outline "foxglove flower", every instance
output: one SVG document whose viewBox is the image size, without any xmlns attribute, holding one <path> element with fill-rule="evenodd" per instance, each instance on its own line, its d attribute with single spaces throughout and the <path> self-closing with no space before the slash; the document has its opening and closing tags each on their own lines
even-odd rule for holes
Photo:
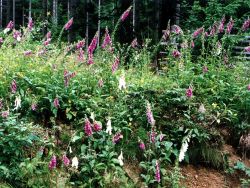
<svg viewBox="0 0 250 188">
<path fill-rule="evenodd" d="M 182 29 L 177 25 L 173 25 L 171 28 L 171 32 L 178 35 L 183 33 Z"/>
<path fill-rule="evenodd" d="M 112 66 L 112 73 L 116 73 L 114 72 L 118 69 L 119 63 L 120 63 L 119 58 L 115 58 L 115 61 Z"/>
<path fill-rule="evenodd" d="M 83 62 L 84 60 L 84 52 L 82 48 L 79 49 L 78 61 Z"/>
<path fill-rule="evenodd" d="M 21 97 L 20 96 L 16 96 L 15 102 L 14 106 L 15 106 L 14 110 L 19 110 L 17 109 L 21 108 Z"/>
<path fill-rule="evenodd" d="M 172 53 L 173 57 L 178 58 L 182 55 L 181 54 L 178 50 L 174 50 Z"/>
<path fill-rule="evenodd" d="M 162 135 L 162 131 L 159 136 L 159 140 L 161 143 L 165 135 L 163 133 Z"/>
<path fill-rule="evenodd" d="M 234 21 L 231 16 L 229 23 L 227 25 L 226 33 L 229 34 L 230 34 L 234 25 Z"/>
<path fill-rule="evenodd" d="M 195 46 L 193 39 L 191 42 L 191 47 L 194 48 Z"/>
<path fill-rule="evenodd" d="M 250 92 L 250 83 L 247 87 L 247 88 Z"/>
<path fill-rule="evenodd" d="M 98 37 L 97 33 L 96 33 L 91 42 L 88 48 L 88 54 L 93 54 L 94 51 L 97 45 L 97 41 Z"/>
<path fill-rule="evenodd" d="M 208 35 L 213 36 L 216 34 L 217 30 L 217 23 L 215 22 L 212 27 L 210 31 L 210 34 Z"/>
<path fill-rule="evenodd" d="M 246 31 L 250 26 L 250 19 L 248 19 L 243 23 L 242 27 L 242 31 Z"/>
<path fill-rule="evenodd" d="M 189 99 L 190 98 L 193 96 L 193 91 L 191 87 L 189 87 L 186 91 L 186 95 Z"/>
<path fill-rule="evenodd" d="M 78 49 L 83 48 L 85 44 L 85 40 L 81 40 L 83 41 L 79 41 L 76 45 L 77 50 Z"/>
<path fill-rule="evenodd" d="M 154 128 L 153 126 L 151 130 L 148 134 L 150 143 L 155 143 L 157 134 L 154 129 Z"/>
<path fill-rule="evenodd" d="M 204 74 L 208 72 L 208 67 L 207 66 L 203 66 L 203 70 L 202 68 Z"/>
<path fill-rule="evenodd" d="M 37 104 L 36 103 L 32 103 L 31 108 L 34 112 L 37 108 Z"/>
<path fill-rule="evenodd" d="M 6 27 L 3 32 L 5 33 L 3 34 L 5 34 L 11 30 L 13 29 L 14 25 L 13 21 L 10 21 Z"/>
<path fill-rule="evenodd" d="M 246 47 L 245 46 L 245 51 L 248 52 L 250 52 L 250 46 Z"/>
<path fill-rule="evenodd" d="M 28 30 L 31 31 L 33 27 L 33 21 L 31 17 L 28 22 Z"/>
<path fill-rule="evenodd" d="M 139 142 L 139 147 L 141 150 L 145 150 L 145 146 L 144 142 L 140 141 Z"/>
<path fill-rule="evenodd" d="M 106 27 L 105 31 L 105 35 L 104 40 L 101 47 L 104 49 L 108 46 L 112 46 L 112 42 L 111 38 L 109 34 L 108 28 Z"/>
<path fill-rule="evenodd" d="M 78 169 L 79 161 L 78 163 L 78 158 L 75 156 L 72 160 L 72 164 L 70 165 L 74 168 Z"/>
<path fill-rule="evenodd" d="M 65 153 L 62 158 L 64 159 L 62 159 L 65 166 L 67 167 L 70 163 L 70 161 L 66 155 Z"/>
<path fill-rule="evenodd" d="M 51 31 L 49 31 L 50 32 L 47 32 L 46 37 L 47 41 L 49 39 L 51 39 Z"/>
<path fill-rule="evenodd" d="M 113 136 L 112 140 L 114 144 L 115 142 L 115 144 L 119 142 L 121 138 L 122 140 L 123 136 L 120 132 L 118 133 L 117 133 Z"/>
<path fill-rule="evenodd" d="M 151 126 L 154 126 L 155 124 L 155 120 L 153 116 L 152 109 L 151 111 L 151 106 L 149 102 L 147 102 L 146 110 L 146 114 L 148 122 Z"/>
<path fill-rule="evenodd" d="M 13 38 L 17 40 L 19 43 L 21 40 L 21 32 L 20 32 L 16 30 L 15 32 L 14 30 L 13 37 Z"/>
<path fill-rule="evenodd" d="M 216 47 L 216 55 L 220 55 L 222 50 L 222 46 L 220 42 L 218 40 Z"/>
<path fill-rule="evenodd" d="M 112 128 L 111 123 L 111 119 L 109 118 L 107 123 L 106 134 L 107 132 L 110 136 L 112 133 Z"/>
<path fill-rule="evenodd" d="M 224 31 L 224 26 L 226 19 L 225 21 L 225 16 L 224 16 L 221 21 L 219 25 L 219 33 L 223 33 Z"/>
<path fill-rule="evenodd" d="M 71 18 L 64 26 L 64 28 L 66 31 L 69 30 L 73 23 L 73 18 Z"/>
<path fill-rule="evenodd" d="M 198 112 L 202 114 L 203 114 L 207 111 L 206 110 L 204 106 L 204 104 L 201 104 L 199 107 Z"/>
<path fill-rule="evenodd" d="M 120 19 L 121 19 L 122 22 L 126 20 L 127 16 L 128 17 L 132 7 L 130 6 L 122 15 Z"/>
<path fill-rule="evenodd" d="M 87 136 L 91 136 L 93 133 L 91 124 L 88 118 L 85 119 L 85 124 L 84 129 L 85 133 Z"/>
<path fill-rule="evenodd" d="M 1 98 L 0 101 L 0 111 L 3 107 L 3 102 Z"/>
<path fill-rule="evenodd" d="M 3 119 L 4 118 L 7 118 L 9 115 L 9 110 L 7 111 L 2 111 L 1 115 Z"/>
<path fill-rule="evenodd" d="M 125 89 L 126 89 L 126 84 L 125 77 L 123 74 L 119 79 L 119 86 L 118 87 L 120 90 Z"/>
<path fill-rule="evenodd" d="M 59 108 L 60 104 L 59 103 L 59 99 L 57 97 L 55 98 L 53 103 L 55 108 Z"/>
<path fill-rule="evenodd" d="M 102 79 L 103 78 L 99 79 L 98 84 L 99 87 L 103 87 L 104 85 L 104 83 Z"/>
<path fill-rule="evenodd" d="M 72 149 L 70 145 L 69 148 L 69 153 L 72 153 Z"/>
<path fill-rule="evenodd" d="M 11 91 L 12 93 L 16 93 L 17 89 L 17 84 L 15 80 L 13 80 L 11 84 Z"/>
<path fill-rule="evenodd" d="M 123 155 L 122 149 L 121 152 L 119 156 L 118 155 L 118 159 L 120 166 L 123 166 L 124 165 L 123 158 L 124 160 Z"/>
<path fill-rule="evenodd" d="M 135 49 L 138 45 L 138 42 L 136 37 L 131 43 L 131 47 Z"/>
<path fill-rule="evenodd" d="M 200 28 L 198 28 L 195 32 L 194 30 L 193 37 L 194 38 L 195 38 L 199 36 L 203 31 L 204 33 L 204 28 L 202 27 Z"/>
<path fill-rule="evenodd" d="M 99 123 L 95 121 L 94 122 L 93 127 L 94 131 L 98 132 L 102 130 L 102 125 Z"/>
<path fill-rule="evenodd" d="M 50 43 L 51 39 L 50 38 L 48 39 L 45 41 L 44 41 L 43 45 L 46 46 L 48 46 Z"/>
<path fill-rule="evenodd" d="M 32 55 L 32 51 L 30 50 L 28 50 L 23 53 L 25 54 L 23 55 L 28 56 Z"/>
<path fill-rule="evenodd" d="M 185 154 L 188 148 L 188 145 L 189 139 L 185 140 L 187 141 L 184 141 L 181 147 L 179 157 L 179 162 L 183 161 L 185 156 Z"/>
<path fill-rule="evenodd" d="M 1 36 L 0 39 L 0 46 L 4 41 L 2 37 Z"/>
<path fill-rule="evenodd" d="M 93 55 L 94 54 L 89 53 L 88 56 L 88 65 L 90 65 L 94 64 Z"/>
<path fill-rule="evenodd" d="M 57 162 L 56 157 L 57 156 L 53 155 L 49 163 L 49 169 L 51 170 L 56 168 Z"/>
<path fill-rule="evenodd" d="M 155 180 L 159 183 L 161 181 L 160 170 L 159 164 L 158 160 L 156 160 L 156 164 L 155 168 L 156 168 L 155 176 Z"/>
</svg>

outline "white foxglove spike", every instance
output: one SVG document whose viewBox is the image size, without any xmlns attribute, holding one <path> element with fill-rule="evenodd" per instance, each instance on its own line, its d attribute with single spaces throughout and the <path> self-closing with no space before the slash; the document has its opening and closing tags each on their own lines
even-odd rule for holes
<svg viewBox="0 0 250 188">
<path fill-rule="evenodd" d="M 78 158 L 75 156 L 72 160 L 72 167 L 76 167 L 74 168 L 78 169 L 78 163 L 79 165 Z"/>
<path fill-rule="evenodd" d="M 110 136 L 112 133 L 112 128 L 111 123 L 111 119 L 109 118 L 107 123 L 106 134 L 107 132 Z"/>
<path fill-rule="evenodd" d="M 13 106 L 15 106 L 14 110 L 19 110 L 17 109 L 21 108 L 21 97 L 19 96 L 17 96 L 15 100 L 15 105 Z"/>
<path fill-rule="evenodd" d="M 121 149 L 121 152 L 119 156 L 118 155 L 118 159 L 120 166 L 123 166 L 124 165 L 123 158 L 123 153 Z"/>
</svg>

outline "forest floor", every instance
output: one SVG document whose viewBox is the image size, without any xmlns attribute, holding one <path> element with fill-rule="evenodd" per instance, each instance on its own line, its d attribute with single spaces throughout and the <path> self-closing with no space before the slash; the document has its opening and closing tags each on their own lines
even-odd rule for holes
<svg viewBox="0 0 250 188">
<path fill-rule="evenodd" d="M 183 177 L 181 181 L 181 185 L 186 188 L 240 188 L 240 182 L 241 174 L 237 173 L 235 173 L 231 175 L 222 170 L 218 170 L 207 167 L 201 166 L 188 165 L 185 165 L 181 166 L 181 173 Z M 235 149 L 230 145 L 225 144 L 223 147 L 223 152 L 228 155 L 229 159 L 229 163 L 230 167 L 233 167 L 236 162 L 239 161 L 243 162 L 247 167 L 250 167 L 250 160 L 248 159 L 243 160 L 237 153 Z M 138 187 L 142 188 L 144 187 L 139 176 L 140 172 L 140 168 L 130 164 L 126 164 L 124 168 L 127 174 L 134 182 Z"/>
</svg>

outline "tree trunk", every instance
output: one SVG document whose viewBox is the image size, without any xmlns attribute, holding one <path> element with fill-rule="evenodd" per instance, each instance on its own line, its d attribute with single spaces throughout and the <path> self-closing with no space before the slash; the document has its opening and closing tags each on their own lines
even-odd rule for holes
<svg viewBox="0 0 250 188">
<path fill-rule="evenodd" d="M 138 32 L 139 28 L 139 23 L 140 7 L 140 0 L 133 0 L 133 33 L 134 37 L 137 37 Z"/>
<path fill-rule="evenodd" d="M 47 0 L 43 0 L 43 6 L 42 4 L 43 8 L 43 24 L 44 22 L 43 31 L 43 35 L 46 35 L 47 31 L 47 12 L 48 6 L 47 8 L 48 4 L 48 1 Z"/>
<path fill-rule="evenodd" d="M 89 34 L 89 14 L 88 10 L 89 6 L 89 0 L 86 0 L 86 35 L 85 33 L 86 37 L 86 41 L 85 39 L 86 43 L 86 47 L 88 48 Z"/>
<path fill-rule="evenodd" d="M 53 22 L 54 26 L 57 26 L 58 22 L 58 11 L 57 13 L 58 9 L 57 11 L 58 7 L 57 9 L 58 4 L 58 0 L 53 0 Z"/>
<path fill-rule="evenodd" d="M 101 0 L 98 0 L 98 47 L 100 44 L 100 34 L 101 20 Z"/>
<path fill-rule="evenodd" d="M 3 24 L 2 23 L 3 19 L 2 17 L 3 13 L 2 15 L 3 10 L 2 12 L 3 8 L 3 4 L 2 0 L 0 0 L 0 29 L 2 29 Z"/>
<path fill-rule="evenodd" d="M 70 11 L 71 12 L 70 8 L 71 10 L 71 0 L 68 0 L 67 3 L 67 20 L 69 20 L 71 16 L 70 13 L 71 15 Z M 71 35 L 70 37 L 70 32 L 68 29 L 67 34 L 67 38 L 69 44 L 70 42 Z"/>
<path fill-rule="evenodd" d="M 160 1 L 162 0 L 155 0 L 155 14 L 156 12 L 155 17 L 155 33 L 154 31 L 155 35 L 155 41 L 158 41 L 159 37 L 160 23 L 160 11 L 161 3 Z"/>
<path fill-rule="evenodd" d="M 178 25 L 180 24 L 180 2 L 181 1 L 177 0 L 176 4 L 176 8 L 175 19 L 175 24 Z"/>
<path fill-rule="evenodd" d="M 31 15 L 32 11 L 32 5 L 31 0 L 29 0 L 29 17 L 28 15 L 29 21 L 32 17 Z"/>
<path fill-rule="evenodd" d="M 13 17 L 14 29 L 15 27 L 15 0 L 13 0 Z"/>
</svg>

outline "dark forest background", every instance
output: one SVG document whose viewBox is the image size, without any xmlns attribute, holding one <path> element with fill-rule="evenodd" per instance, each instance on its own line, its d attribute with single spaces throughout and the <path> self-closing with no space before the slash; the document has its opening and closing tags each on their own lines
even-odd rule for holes
<svg viewBox="0 0 250 188">
<path fill-rule="evenodd" d="M 157 42 L 160 37 L 162 32 L 167 26 L 169 20 L 174 24 L 180 25 L 185 29 L 193 29 L 202 25 L 209 26 L 209 24 L 213 24 L 214 20 L 219 19 L 225 14 L 229 20 L 230 15 L 239 19 L 243 19 L 250 15 L 249 13 L 250 1 L 246 0 L 201 0 L 197 1 L 191 0 L 0 0 L 0 27 L 4 28 L 10 20 L 13 20 L 17 29 L 26 25 L 30 16 L 34 21 L 37 27 L 41 29 L 36 32 L 44 35 L 48 30 L 52 31 L 54 35 L 58 34 L 65 23 L 69 18 L 74 17 L 74 24 L 65 39 L 70 42 L 86 37 L 87 40 L 91 40 L 96 31 L 100 30 L 100 35 L 104 32 L 106 25 L 111 32 L 120 16 L 129 6 L 133 5 L 129 18 L 123 23 L 119 29 L 118 39 L 122 42 L 127 42 L 136 37 L 140 39 L 150 38 Z"/>
</svg>

